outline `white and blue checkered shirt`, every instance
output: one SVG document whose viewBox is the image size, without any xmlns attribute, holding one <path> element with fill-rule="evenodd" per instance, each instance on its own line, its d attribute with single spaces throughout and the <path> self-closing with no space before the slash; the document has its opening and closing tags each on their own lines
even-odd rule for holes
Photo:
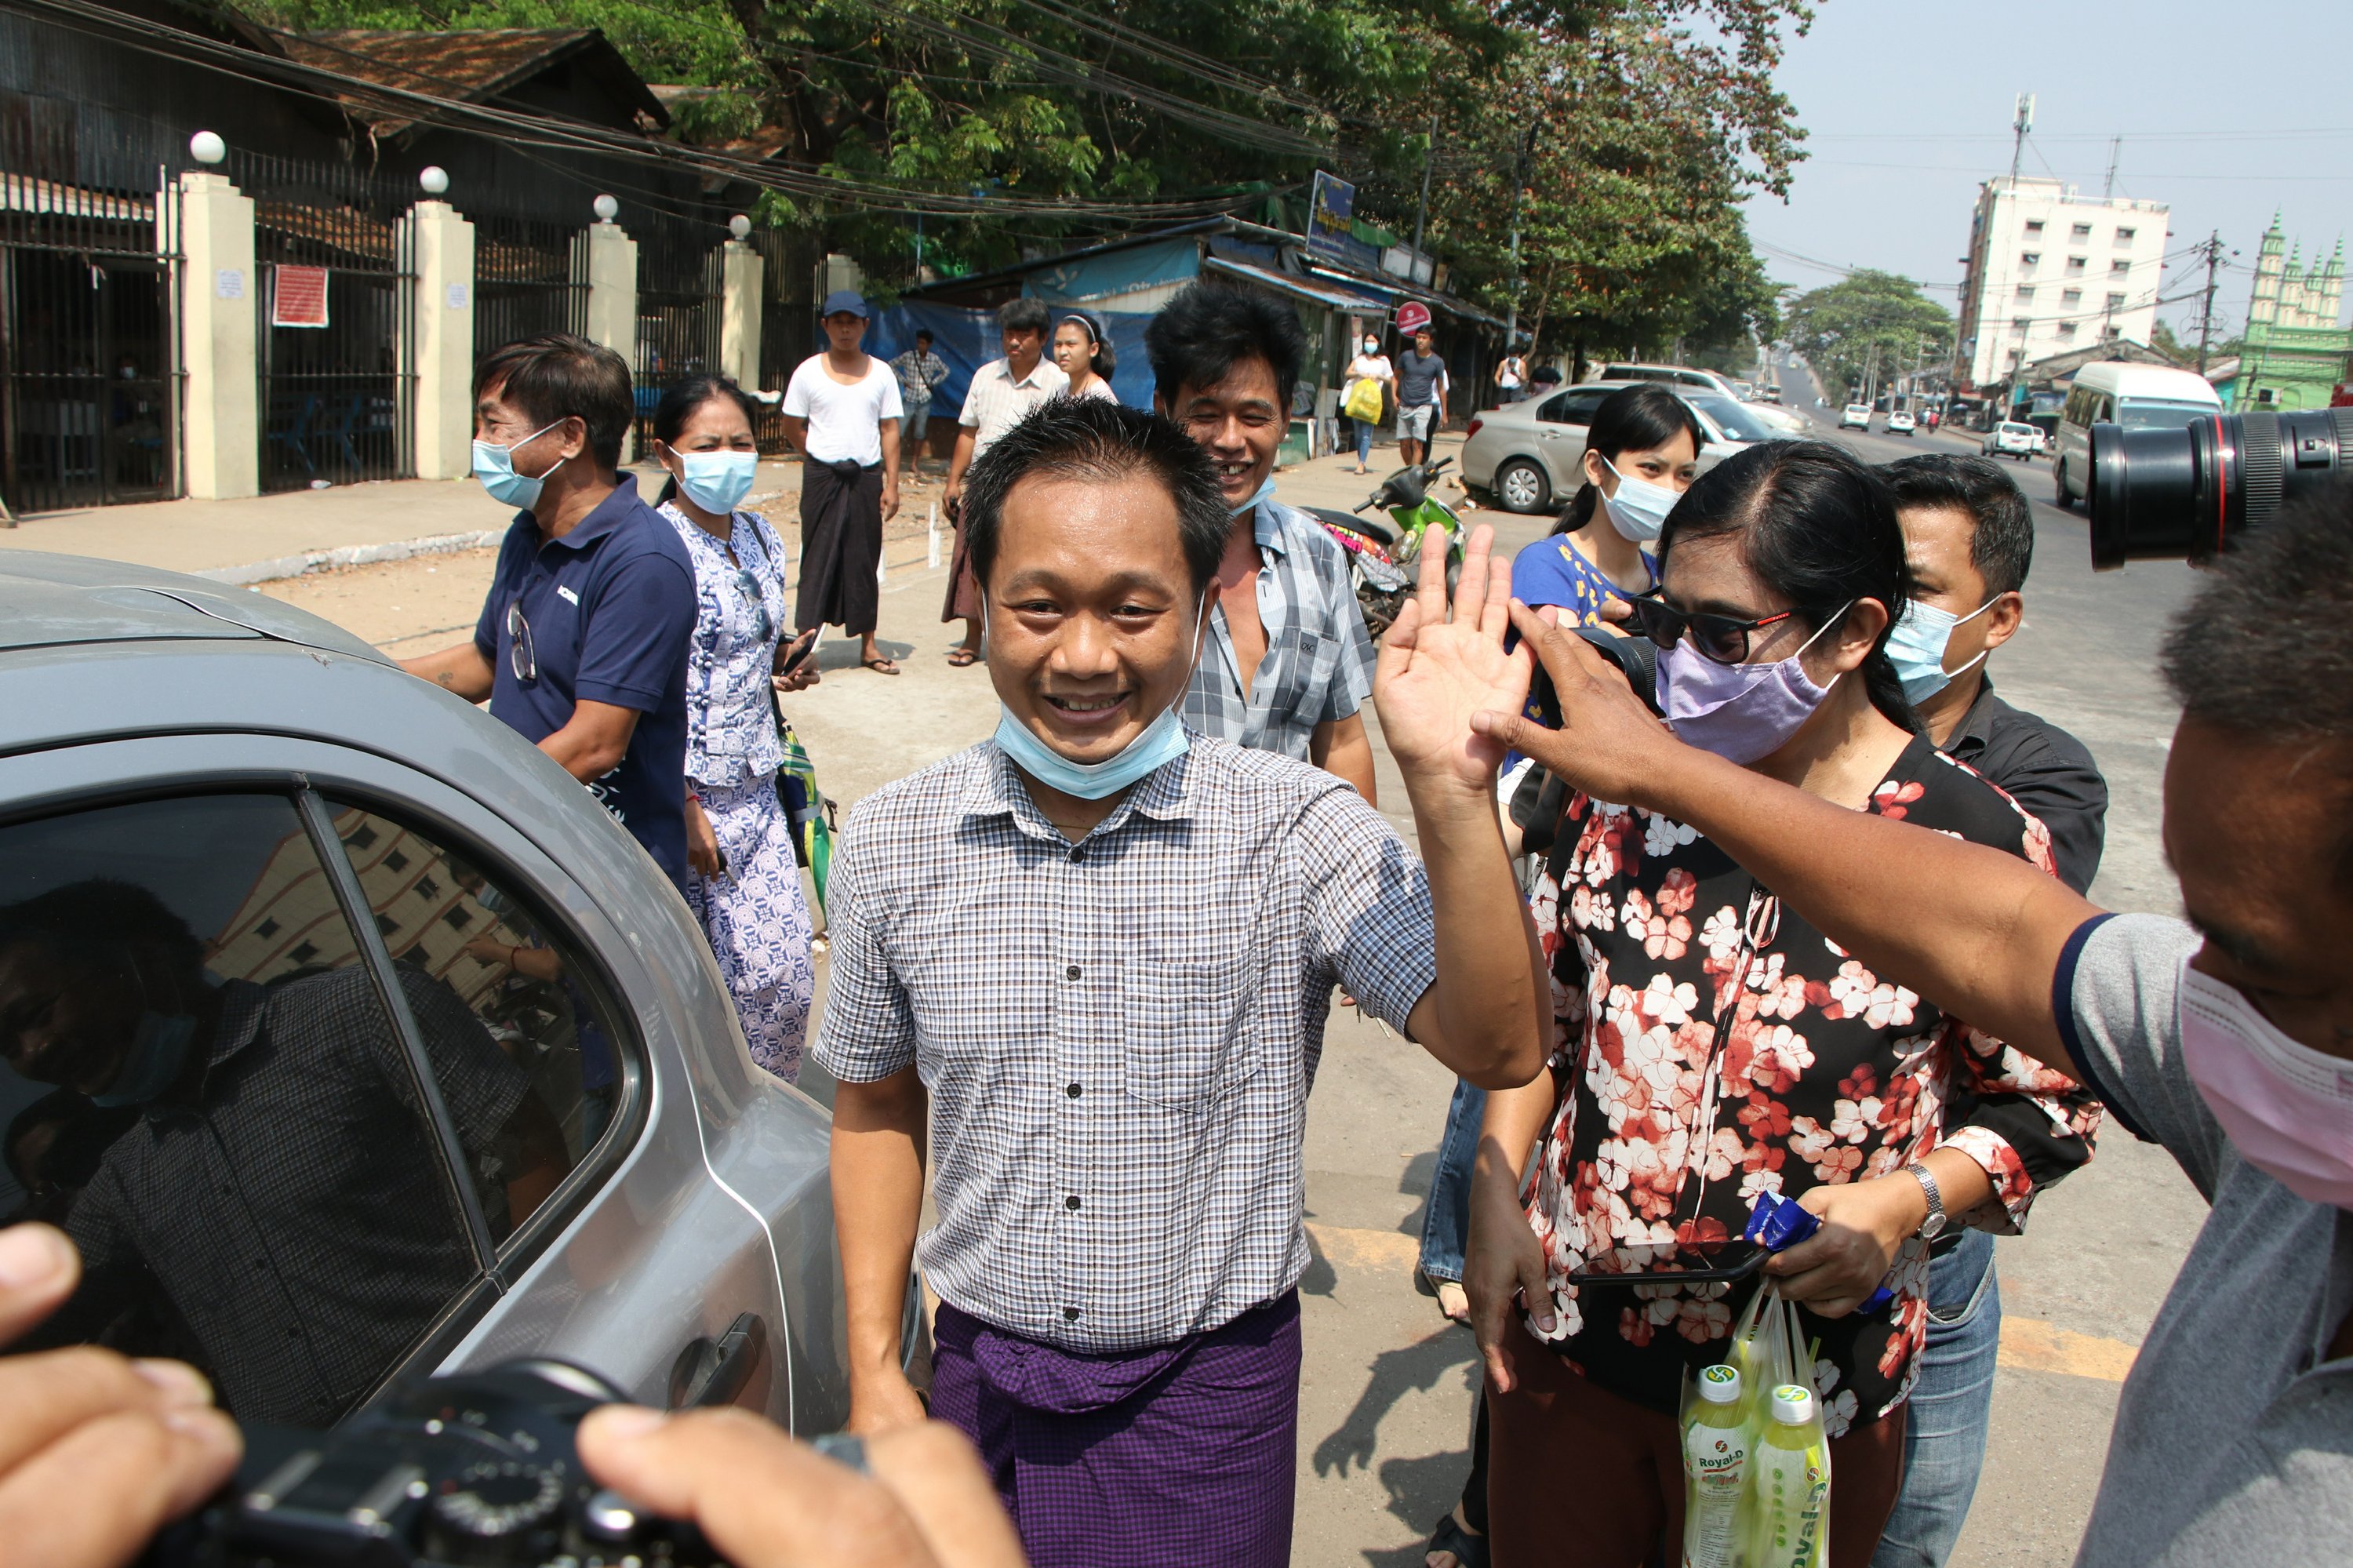
<svg viewBox="0 0 2353 1568">
<path fill-rule="evenodd" d="M 914 1065 L 930 1094 L 936 1224 L 919 1244 L 921 1265 L 943 1299 L 1004 1330 L 1080 1351 L 1133 1351 L 1212 1330 L 1293 1287 L 1310 1261 L 1303 1226 L 1304 1113 L 1335 983 L 1398 1029 L 1435 980 L 1433 911 L 1422 868 L 1388 821 L 1331 774 L 1266 753 L 1202 740 L 1136 785 L 1103 821 L 1074 845 L 1046 821 L 1002 751 L 987 742 L 876 792 L 852 810 L 830 869 L 831 982 L 816 1056 L 840 1081 L 872 1082 Z"/>
<path fill-rule="evenodd" d="M 1371 692 L 1375 655 L 1352 585 L 1347 554 L 1311 514 L 1270 500 L 1255 508 L 1252 529 L 1263 560 L 1255 582 L 1259 612 L 1268 649 L 1246 696 L 1224 609 L 1214 608 L 1205 644 L 1183 704 L 1182 718 L 1197 733 L 1308 761 L 1313 732 L 1319 725 L 1356 714 Z"/>
</svg>

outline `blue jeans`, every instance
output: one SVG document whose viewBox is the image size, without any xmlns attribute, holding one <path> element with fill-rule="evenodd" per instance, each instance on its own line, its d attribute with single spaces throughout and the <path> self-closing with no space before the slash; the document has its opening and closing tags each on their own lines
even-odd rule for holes
<svg viewBox="0 0 2353 1568">
<path fill-rule="evenodd" d="M 1375 430 L 1374 422 L 1366 419 L 1354 419 L 1357 460 L 1359 466 L 1363 466 L 1367 460 L 1372 445 Z"/>
<path fill-rule="evenodd" d="M 1989 1426 L 2000 1335 L 2000 1308 L 1991 1234 L 1967 1229 L 1959 1245 L 1930 1265 L 1928 1330 L 1919 1375 L 1911 1393 L 1903 1485 L 1871 1568 L 1942 1568 L 1961 1532 L 1979 1478 Z"/>
<path fill-rule="evenodd" d="M 1430 1279 L 1460 1282 L 1462 1275 L 1467 1234 L 1469 1192 L 1487 1093 L 1459 1078 L 1450 1106 L 1427 1203 L 1419 1261 L 1421 1272 Z"/>
</svg>

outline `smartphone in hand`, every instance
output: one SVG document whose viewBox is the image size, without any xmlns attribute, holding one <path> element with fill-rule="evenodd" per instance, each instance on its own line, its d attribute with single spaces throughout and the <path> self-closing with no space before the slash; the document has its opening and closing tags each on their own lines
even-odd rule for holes
<svg viewBox="0 0 2353 1568">
<path fill-rule="evenodd" d="M 776 665 L 774 673 L 778 676 L 788 675 L 809 657 L 816 644 L 818 628 L 812 628 L 801 633 L 787 647 L 784 656 Z"/>
</svg>

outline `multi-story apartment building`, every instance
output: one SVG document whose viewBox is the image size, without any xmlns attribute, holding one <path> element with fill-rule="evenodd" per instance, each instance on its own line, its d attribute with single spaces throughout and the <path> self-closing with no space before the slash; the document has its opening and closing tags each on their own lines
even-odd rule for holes
<svg viewBox="0 0 2353 1568">
<path fill-rule="evenodd" d="M 2167 204 L 2136 199 L 2084 197 L 2058 179 L 2003 175 L 1984 181 L 1974 208 L 1960 309 L 1958 373 L 1968 387 L 1998 385 L 2021 366 L 2106 339 L 2120 338 L 2147 345 L 2154 326 L 2169 208 Z"/>
</svg>

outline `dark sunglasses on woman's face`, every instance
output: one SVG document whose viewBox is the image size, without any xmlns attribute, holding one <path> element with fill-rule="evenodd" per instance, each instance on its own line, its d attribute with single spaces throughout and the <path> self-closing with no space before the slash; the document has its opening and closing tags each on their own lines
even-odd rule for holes
<svg viewBox="0 0 2353 1568">
<path fill-rule="evenodd" d="M 1789 619 L 1795 611 L 1784 611 L 1757 620 L 1744 620 L 1718 615 L 1677 610 L 1655 592 L 1634 596 L 1628 599 L 1637 629 L 1663 651 L 1687 636 L 1696 652 L 1715 662 L 1728 665 L 1745 663 L 1749 657 L 1752 633 Z"/>
</svg>

